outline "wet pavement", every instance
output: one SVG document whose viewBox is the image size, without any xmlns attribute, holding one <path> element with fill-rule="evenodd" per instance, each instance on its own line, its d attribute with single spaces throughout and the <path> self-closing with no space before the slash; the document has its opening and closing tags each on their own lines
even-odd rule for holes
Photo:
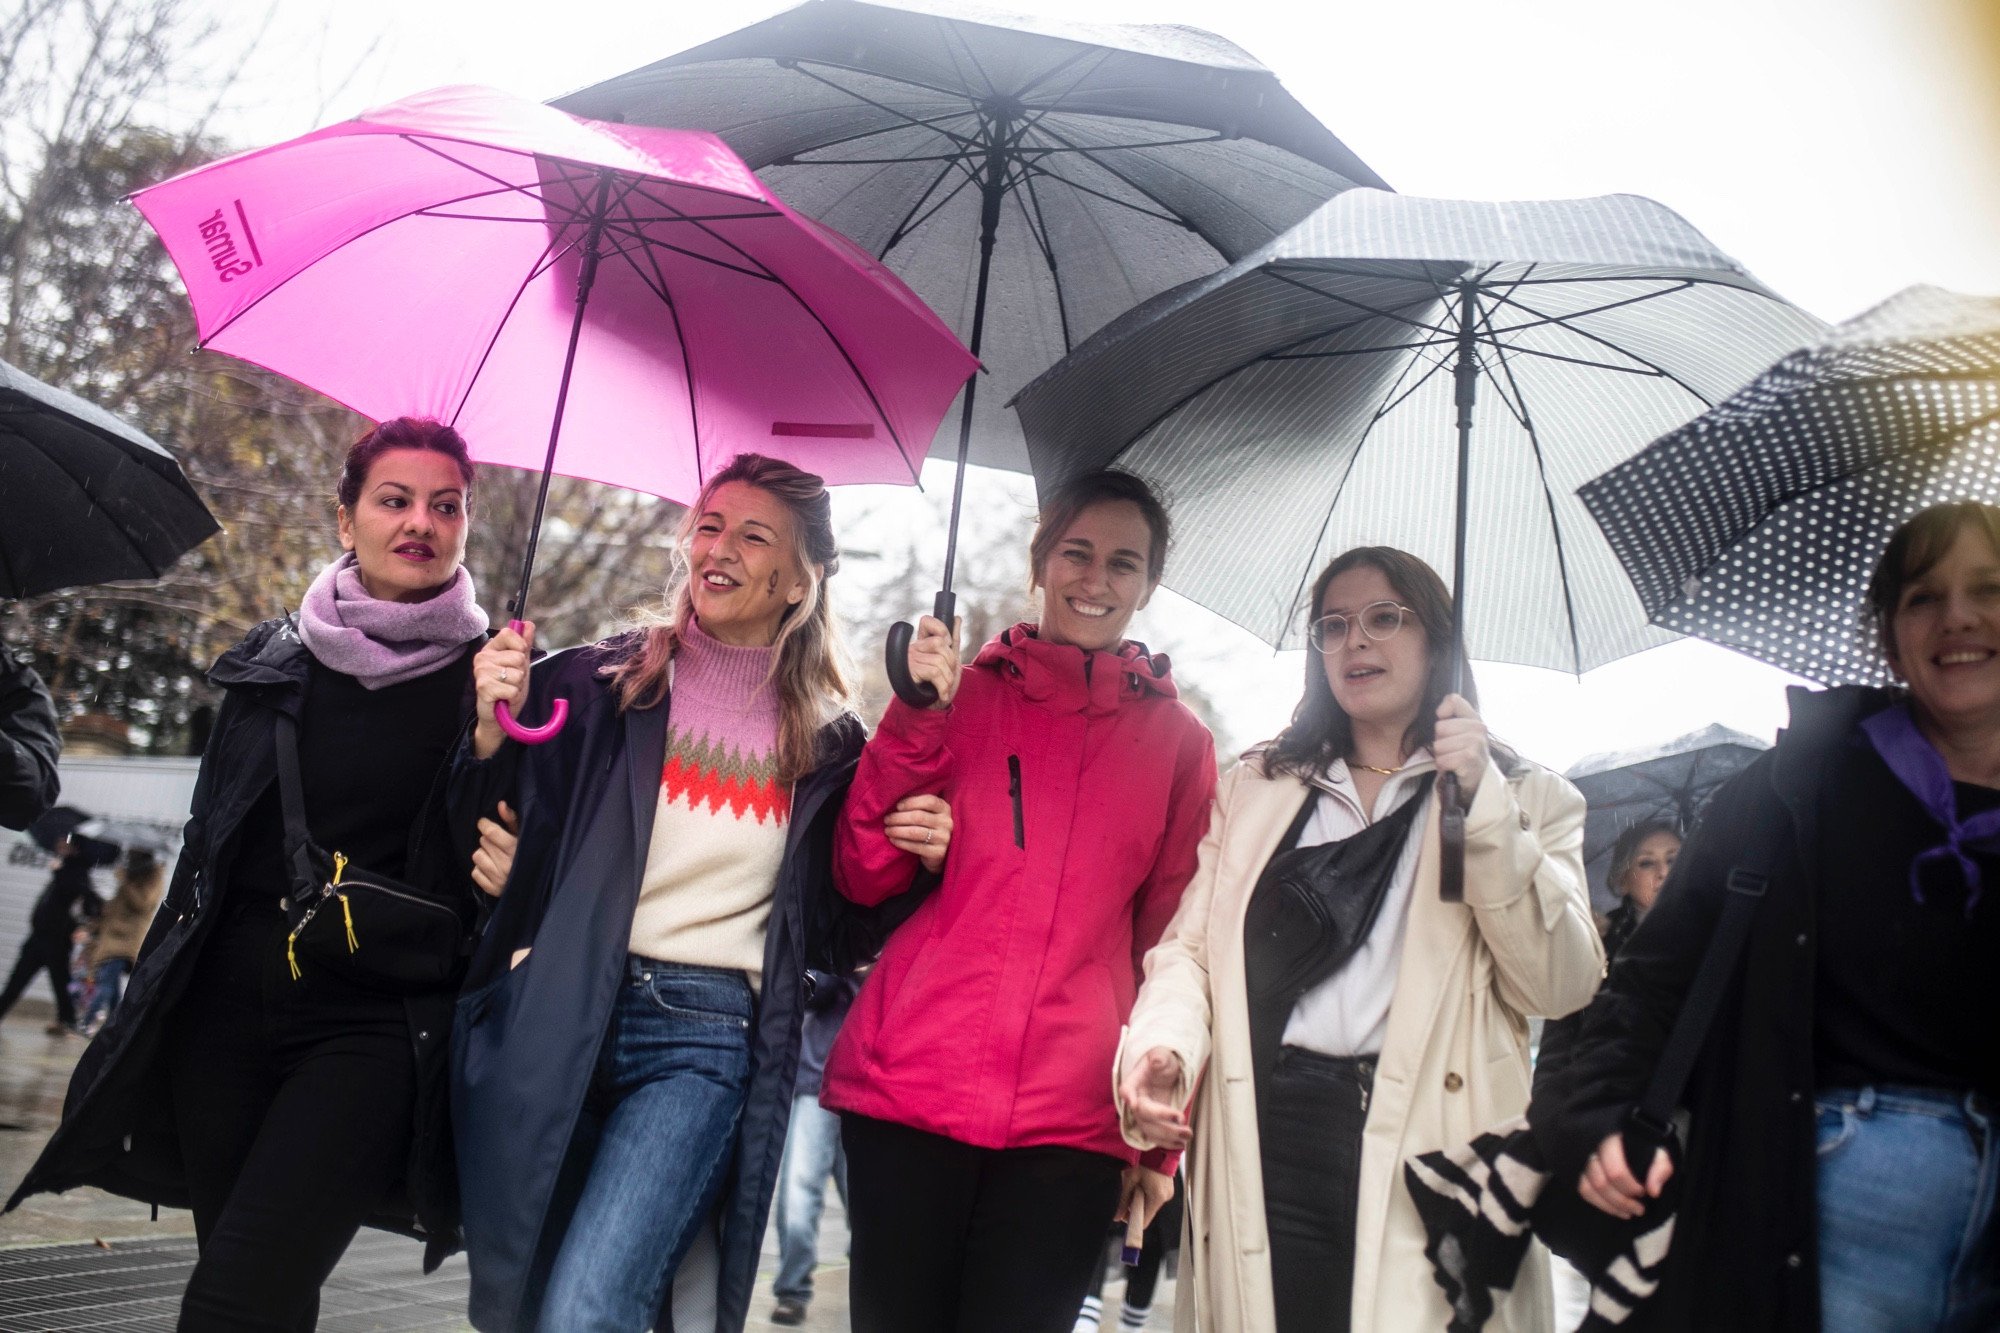
<svg viewBox="0 0 2000 1333">
<path fill-rule="evenodd" d="M 185 1211 L 162 1209 L 156 1221 L 147 1206 L 84 1187 L 61 1195 L 38 1195 L 0 1218 L 0 1329 L 8 1333 L 54 1333 L 58 1330 L 118 1330 L 129 1333 L 172 1330 L 182 1287 L 195 1259 L 192 1219 Z M 425 1333 L 463 1330 L 467 1277 L 463 1256 L 454 1257 L 430 1277 L 420 1274 L 421 1247 L 405 1238 L 363 1230 L 323 1290 L 319 1333 Z M 48 1035 L 49 1005 L 24 1001 L 0 1023 L 0 1186 L 11 1194 L 58 1122 L 69 1073 L 86 1043 L 80 1037 Z M 845 1216 L 837 1196 L 830 1188 L 822 1222 L 815 1294 L 804 1329 L 811 1333 L 844 1333 L 848 1324 Z M 772 1330 L 769 1286 L 777 1256 L 775 1232 L 769 1232 L 747 1329 Z M 1171 1328 L 1172 1281 L 1164 1280 L 1147 1328 Z M 1119 1282 L 1114 1278 L 1106 1328 L 1116 1328 Z"/>
</svg>

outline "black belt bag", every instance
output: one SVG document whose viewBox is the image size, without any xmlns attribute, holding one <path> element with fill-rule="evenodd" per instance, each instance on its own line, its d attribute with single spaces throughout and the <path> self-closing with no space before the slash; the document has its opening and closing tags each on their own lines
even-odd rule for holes
<svg viewBox="0 0 2000 1333">
<path fill-rule="evenodd" d="M 1393 812 L 1346 839 L 1301 849 L 1295 846 L 1319 799 L 1318 791 L 1311 792 L 1261 875 L 1245 912 L 1245 980 L 1250 1003 L 1254 1062 L 1265 1069 L 1276 1055 L 1285 1023 L 1300 996 L 1347 964 L 1367 939 L 1378 916 L 1413 828 L 1427 807 L 1435 773 L 1422 776 L 1415 793 Z"/>
<path fill-rule="evenodd" d="M 475 907 L 470 901 L 459 903 L 354 865 L 339 851 L 329 853 L 312 842 L 306 824 L 295 720 L 281 714 L 277 724 L 278 779 L 284 818 L 284 843 L 294 891 L 284 900 L 288 917 L 287 960 L 294 981 L 309 971 L 323 970 L 361 988 L 389 994 L 412 994 L 455 988 L 463 976 L 475 941 Z M 420 831 L 411 859 L 422 842 Z"/>
</svg>

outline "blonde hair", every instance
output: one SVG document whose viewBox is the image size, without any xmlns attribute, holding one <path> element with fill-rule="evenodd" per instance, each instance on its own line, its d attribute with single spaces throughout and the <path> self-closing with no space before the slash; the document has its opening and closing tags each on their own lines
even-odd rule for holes
<svg viewBox="0 0 2000 1333">
<path fill-rule="evenodd" d="M 846 650 L 825 594 L 825 583 L 838 569 L 839 553 L 832 526 L 830 499 L 822 478 L 785 462 L 757 454 L 741 454 L 709 479 L 683 520 L 676 542 L 676 568 L 658 609 L 640 613 L 631 627 L 643 633 L 637 649 L 602 669 L 613 684 L 620 711 L 657 706 L 667 694 L 671 661 L 679 646 L 681 627 L 695 619 L 691 591 L 691 545 L 696 523 L 719 487 L 736 481 L 755 487 L 783 504 L 792 518 L 792 558 L 806 585 L 805 596 L 782 613 L 768 682 L 775 683 L 780 708 L 776 758 L 780 782 L 791 783 L 816 767 L 818 732 L 848 705 L 853 693 Z"/>
</svg>

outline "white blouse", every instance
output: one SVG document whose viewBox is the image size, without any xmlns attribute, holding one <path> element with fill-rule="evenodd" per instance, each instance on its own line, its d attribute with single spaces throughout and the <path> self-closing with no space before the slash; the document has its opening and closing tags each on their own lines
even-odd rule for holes
<svg viewBox="0 0 2000 1333">
<path fill-rule="evenodd" d="M 1378 1055 L 1384 1044 L 1426 819 L 1420 815 L 1413 825 L 1368 938 L 1342 969 L 1303 994 L 1293 1007 L 1281 1042 L 1335 1057 Z M 1315 785 L 1321 792 L 1317 807 L 1303 829 L 1297 845 L 1304 848 L 1351 837 L 1375 822 L 1368 817 L 1346 761 L 1338 759 Z M 1421 776 L 1435 769 L 1429 750 L 1419 748 L 1385 784 L 1376 797 L 1375 820 L 1395 812 L 1414 795 Z"/>
</svg>

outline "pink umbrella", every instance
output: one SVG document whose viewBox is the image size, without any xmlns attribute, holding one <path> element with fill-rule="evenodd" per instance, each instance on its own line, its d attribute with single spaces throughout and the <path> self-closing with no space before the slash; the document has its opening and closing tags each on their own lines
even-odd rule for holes
<svg viewBox="0 0 2000 1333">
<path fill-rule="evenodd" d="M 376 419 L 430 414 L 461 429 L 479 460 L 544 472 L 512 617 L 523 619 L 551 471 L 687 501 L 726 460 L 747 449 L 783 457 L 836 483 L 912 482 L 942 417 L 977 361 L 898 278 L 836 233 L 791 211 L 714 135 L 594 122 L 486 88 L 451 87 L 424 93 L 269 148 L 236 155 L 140 192 L 133 199 L 162 238 L 189 291 L 202 346 L 278 371 Z M 532 730 L 503 715 L 508 734 L 530 741 L 552 737 L 564 719 L 560 700 L 549 724 Z"/>
</svg>

